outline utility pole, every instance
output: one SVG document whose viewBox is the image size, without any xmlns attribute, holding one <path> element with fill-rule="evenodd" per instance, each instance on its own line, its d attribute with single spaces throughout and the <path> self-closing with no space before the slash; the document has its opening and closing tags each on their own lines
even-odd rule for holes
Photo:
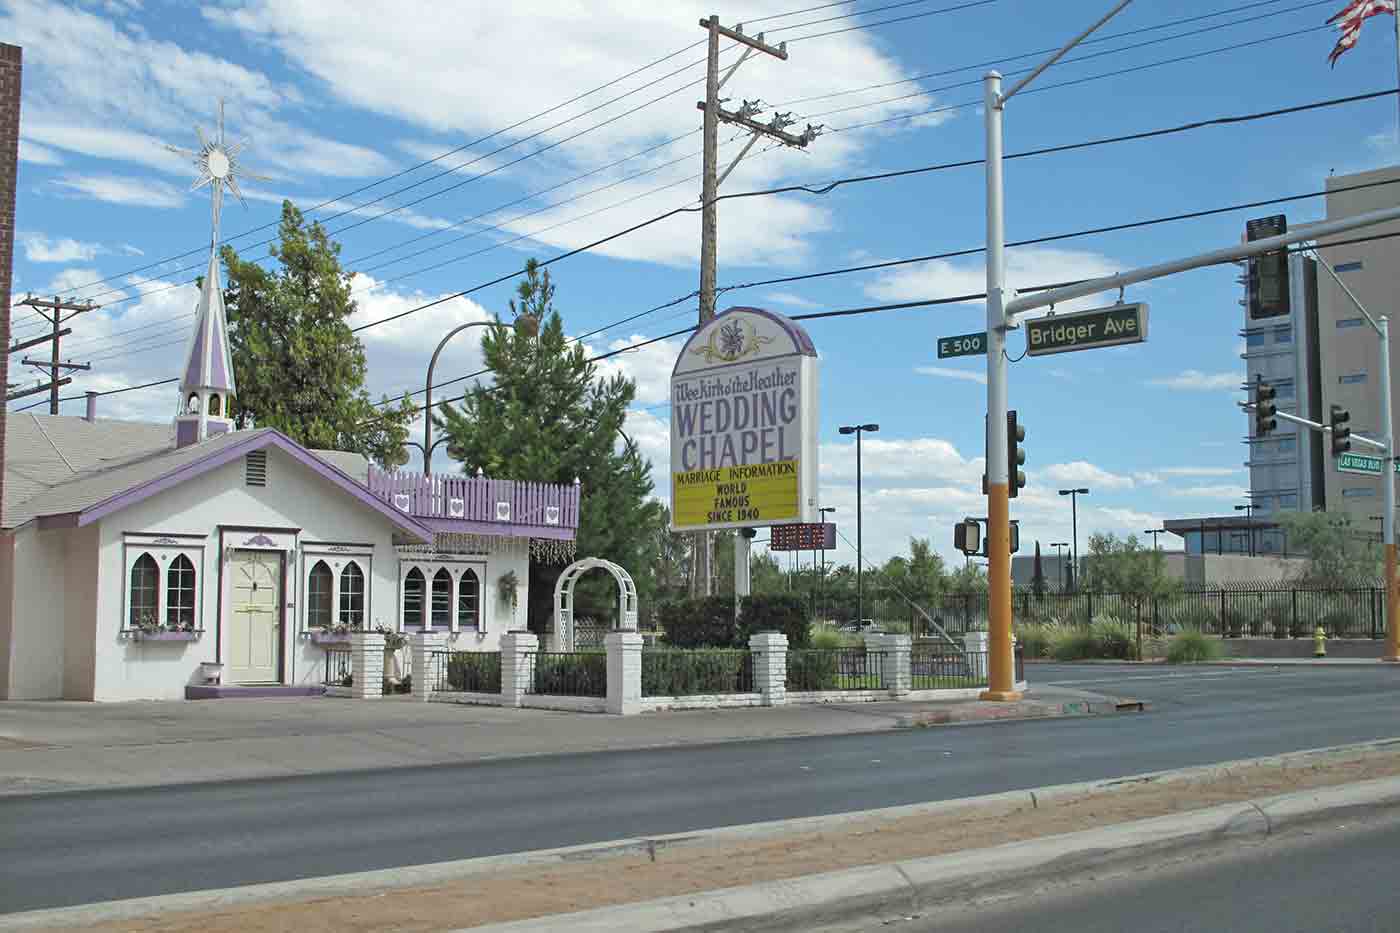
<svg viewBox="0 0 1400 933">
<path fill-rule="evenodd" d="M 63 301 L 56 295 L 50 301 L 30 296 L 20 303 L 33 309 L 51 325 L 53 331 L 49 334 L 10 346 L 7 352 L 11 353 L 47 342 L 51 342 L 50 360 L 21 359 L 23 364 L 48 371 L 49 383 L 32 389 L 7 394 L 7 401 L 37 393 L 47 388 L 50 393 L 50 415 L 59 414 L 59 389 L 73 380 L 69 377 L 60 377 L 63 371 L 83 371 L 91 369 L 91 364 L 77 364 L 60 360 L 60 340 L 72 330 L 61 326 L 78 314 L 93 310 L 100 306 L 90 302 Z"/>
<path fill-rule="evenodd" d="M 791 147 L 804 148 L 822 129 L 809 125 L 800 136 L 785 131 L 794 121 L 790 114 L 775 114 L 767 124 L 752 119 L 763 110 L 760 101 L 744 101 L 738 112 L 725 110 L 719 92 L 742 63 L 758 51 L 784 61 L 788 56 L 785 43 L 773 46 L 765 42 L 762 33 L 752 37 L 743 34 L 741 23 L 734 28 L 721 27 L 718 14 L 699 20 L 699 25 L 708 32 L 706 98 L 696 106 L 703 112 L 703 156 L 699 309 L 699 323 L 702 327 L 716 316 L 718 188 L 761 137 L 766 136 Z M 709 532 L 697 532 L 695 538 L 692 595 L 712 595 L 713 538 Z M 718 170 L 718 128 L 721 121 L 750 130 L 750 140 L 722 173 Z M 740 57 L 721 76 L 719 68 L 720 42 L 721 36 L 745 47 Z M 748 548 L 750 538 L 740 534 L 736 539 L 736 562 L 739 548 Z M 740 591 L 741 575 L 736 573 L 736 612 L 739 598 L 748 593 Z"/>
</svg>

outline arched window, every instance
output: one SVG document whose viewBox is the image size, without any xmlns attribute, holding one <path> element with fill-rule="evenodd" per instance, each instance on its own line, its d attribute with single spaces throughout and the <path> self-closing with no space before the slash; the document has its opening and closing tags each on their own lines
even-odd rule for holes
<svg viewBox="0 0 1400 933">
<path fill-rule="evenodd" d="M 193 629 L 195 622 L 196 600 L 196 576 L 194 566 L 186 555 L 180 554 L 172 561 L 167 571 L 166 586 L 166 624 L 172 626 L 187 626 Z"/>
<path fill-rule="evenodd" d="M 365 612 L 365 577 L 355 561 L 349 561 L 341 572 L 339 596 L 339 622 L 355 629 L 363 627 Z"/>
<path fill-rule="evenodd" d="M 459 629 L 474 628 L 478 627 L 480 606 L 479 598 L 480 594 L 479 581 L 476 573 L 468 568 L 461 576 L 458 587 L 457 614 L 457 624 Z"/>
<path fill-rule="evenodd" d="M 197 393 L 191 393 L 187 401 L 187 405 L 186 412 L 190 414 L 197 414 L 199 411 L 199 397 Z"/>
<path fill-rule="evenodd" d="M 329 628 L 332 623 L 332 603 L 333 575 L 325 561 L 317 561 L 312 568 L 308 579 L 307 602 L 307 626 L 314 628 Z"/>
<path fill-rule="evenodd" d="M 452 601 L 453 587 L 451 575 L 447 569 L 443 568 L 437 571 L 433 578 L 432 589 L 432 627 L 437 628 L 450 629 L 452 616 Z"/>
<path fill-rule="evenodd" d="M 222 409 L 220 395 L 214 394 L 210 396 L 208 408 L 209 415 L 214 416 L 221 416 Z"/>
<path fill-rule="evenodd" d="M 159 579 L 159 570 L 155 560 L 149 553 L 143 553 L 137 560 L 131 569 L 129 600 L 129 627 L 134 628 L 144 625 L 153 625 L 157 623 L 157 602 Z"/>
<path fill-rule="evenodd" d="M 423 575 L 417 567 L 410 569 L 403 582 L 403 621 L 402 626 L 404 630 L 415 629 L 422 629 L 424 622 L 424 609 L 425 581 Z"/>
</svg>

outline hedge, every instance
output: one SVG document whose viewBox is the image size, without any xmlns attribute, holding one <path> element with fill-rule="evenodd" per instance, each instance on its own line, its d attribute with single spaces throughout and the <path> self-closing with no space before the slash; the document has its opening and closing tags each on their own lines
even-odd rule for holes
<svg viewBox="0 0 1400 933">
<path fill-rule="evenodd" d="M 481 693 L 499 693 L 501 689 L 501 655 L 495 652 L 464 652 L 453 652 L 448 660 L 447 671 L 447 681 L 448 689 L 459 691 Z"/>
<path fill-rule="evenodd" d="M 792 648 L 806 647 L 810 643 L 811 627 L 806 601 L 788 594 L 746 596 L 741 605 L 740 618 L 735 619 L 733 598 L 728 596 L 714 596 L 674 601 L 662 604 L 658 609 L 657 620 L 664 631 L 667 645 L 674 648 L 726 648 L 747 649 L 750 634 L 763 631 L 779 631 L 786 635 Z"/>
<path fill-rule="evenodd" d="M 642 652 L 641 681 L 642 696 L 683 696 L 729 694 L 753 692 L 752 654 L 748 651 L 726 650 L 650 650 Z"/>
</svg>

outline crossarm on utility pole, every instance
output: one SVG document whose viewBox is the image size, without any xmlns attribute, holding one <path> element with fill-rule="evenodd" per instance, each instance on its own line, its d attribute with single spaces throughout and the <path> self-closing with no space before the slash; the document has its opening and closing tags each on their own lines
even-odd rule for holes
<svg viewBox="0 0 1400 933">
<path fill-rule="evenodd" d="M 1142 268 L 1128 272 L 1014 298 L 1006 306 L 1007 316 L 1016 315 L 1060 303 L 1195 269 L 1232 262 L 1281 249 L 1301 241 L 1331 235 L 1400 219 L 1400 207 L 1392 207 L 1313 225 L 1303 232 L 1297 231 Z"/>
</svg>

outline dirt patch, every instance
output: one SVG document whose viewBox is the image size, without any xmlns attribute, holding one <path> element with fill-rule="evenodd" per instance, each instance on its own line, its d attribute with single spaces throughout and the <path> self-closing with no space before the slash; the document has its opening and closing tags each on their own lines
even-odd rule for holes
<svg viewBox="0 0 1400 933">
<path fill-rule="evenodd" d="M 368 889 L 360 892 L 177 913 L 67 929 L 130 933 L 198 930 L 202 933 L 370 933 L 382 930 L 435 931 L 538 917 L 997 845 L 1314 788 L 1400 775 L 1400 749 L 1370 752 L 1339 761 L 1320 758 L 1297 763 L 1250 766 L 1198 780 L 1126 784 L 1109 792 L 1044 801 L 1008 809 L 1007 804 L 987 804 L 950 812 L 852 821 L 832 831 L 795 833 L 767 838 L 686 843 L 643 853 L 546 866 L 521 867 L 424 887 Z"/>
</svg>

